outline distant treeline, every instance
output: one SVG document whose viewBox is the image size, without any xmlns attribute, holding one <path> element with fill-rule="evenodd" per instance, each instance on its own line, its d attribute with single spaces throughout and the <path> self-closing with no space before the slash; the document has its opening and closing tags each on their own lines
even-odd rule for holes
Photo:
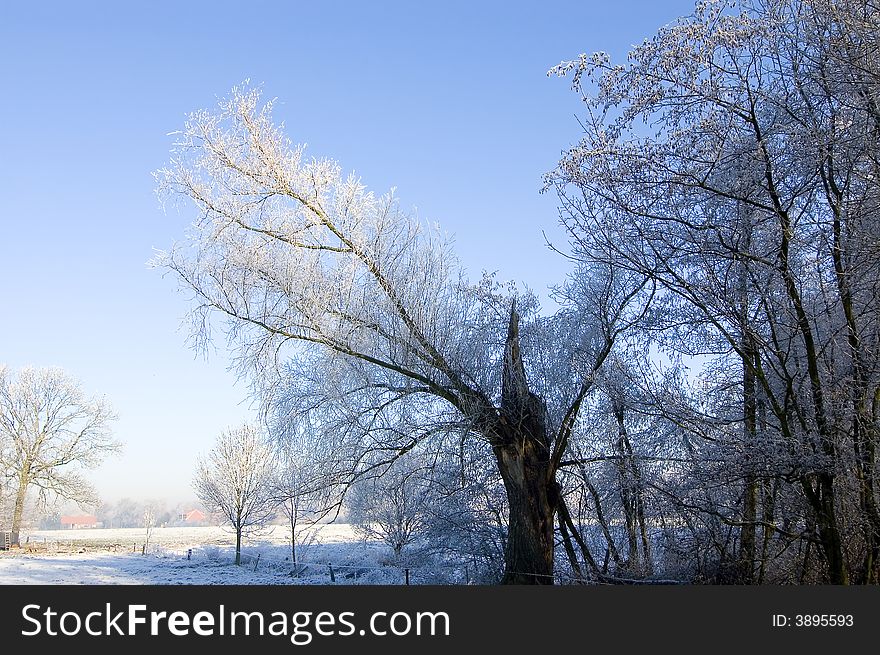
<svg viewBox="0 0 880 655">
<path fill-rule="evenodd" d="M 99 527 L 110 528 L 143 528 L 151 520 L 153 526 L 205 525 L 208 521 L 186 520 L 187 515 L 195 509 L 202 509 L 195 503 L 179 503 L 169 507 L 164 501 L 147 500 L 143 501 L 124 498 L 115 502 L 102 504 L 91 513 L 76 511 L 54 511 L 42 518 L 39 523 L 40 530 L 63 529 L 62 516 L 72 515 L 90 514 L 96 518 Z"/>
</svg>

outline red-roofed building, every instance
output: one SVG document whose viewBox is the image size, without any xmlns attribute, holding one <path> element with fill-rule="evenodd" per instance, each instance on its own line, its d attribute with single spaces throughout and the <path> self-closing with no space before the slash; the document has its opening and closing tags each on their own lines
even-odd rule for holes
<svg viewBox="0 0 880 655">
<path fill-rule="evenodd" d="M 83 515 L 69 516 L 65 515 L 60 518 L 61 528 L 68 529 L 97 528 L 100 526 L 95 515 Z"/>
<path fill-rule="evenodd" d="M 207 517 L 203 512 L 197 509 L 193 509 L 181 515 L 181 520 L 186 523 L 191 524 L 196 524 L 205 522 Z"/>
</svg>

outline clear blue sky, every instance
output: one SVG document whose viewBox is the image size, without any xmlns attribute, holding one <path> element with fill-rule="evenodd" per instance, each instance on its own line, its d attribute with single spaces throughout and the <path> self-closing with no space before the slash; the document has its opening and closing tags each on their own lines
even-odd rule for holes
<svg viewBox="0 0 880 655">
<path fill-rule="evenodd" d="M 378 193 L 395 185 L 402 202 L 455 235 L 458 253 L 473 278 L 485 268 L 541 291 L 564 278 L 568 263 L 545 247 L 542 232 L 560 239 L 555 197 L 539 194 L 542 174 L 554 166 L 562 150 L 577 140 L 579 103 L 566 80 L 545 77 L 548 67 L 585 51 L 604 50 L 619 58 L 658 27 L 692 11 L 693 0 L 594 2 L 239 2 L 80 2 L 6 3 L 0 13 L 0 277 L 0 361 L 12 367 L 59 365 L 81 380 L 87 392 L 108 395 L 120 417 L 114 429 L 125 450 L 90 475 L 103 498 L 193 498 L 190 483 L 195 462 L 221 430 L 251 417 L 245 387 L 227 371 L 223 345 L 206 361 L 187 348 L 180 323 L 188 304 L 172 280 L 145 266 L 153 251 L 181 237 L 191 216 L 161 212 L 150 173 L 165 163 L 174 132 L 191 110 L 208 107 L 246 77 L 280 102 L 276 112 L 294 141 L 308 143 L 311 154 L 335 158 Z"/>
</svg>

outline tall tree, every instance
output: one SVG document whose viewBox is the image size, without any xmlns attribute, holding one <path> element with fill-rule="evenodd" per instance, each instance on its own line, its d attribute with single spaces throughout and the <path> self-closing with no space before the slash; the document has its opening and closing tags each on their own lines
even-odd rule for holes
<svg viewBox="0 0 880 655">
<path fill-rule="evenodd" d="M 199 461 L 193 483 L 194 489 L 199 499 L 209 511 L 222 518 L 234 531 L 236 539 L 235 565 L 240 565 L 242 537 L 262 528 L 276 515 L 277 499 L 273 492 L 274 454 L 269 444 L 260 430 L 252 425 L 244 425 L 237 428 L 222 432 L 217 439 L 215 446 L 205 459 Z"/>
<path fill-rule="evenodd" d="M 187 241 L 159 257 L 158 264 L 170 271 L 195 295 L 195 332 L 208 338 L 211 313 L 225 316 L 243 374 L 249 374 L 258 395 L 271 404 L 279 387 L 297 388 L 285 395 L 307 413 L 325 412 L 318 425 L 334 425 L 322 433 L 328 448 L 355 473 L 409 451 L 415 443 L 436 437 L 438 423 L 487 442 L 506 490 L 510 516 L 503 581 L 513 583 L 552 583 L 555 516 L 561 501 L 555 476 L 582 403 L 642 287 L 634 277 L 604 269 L 571 287 L 572 300 L 552 319 L 541 318 L 530 294 L 506 294 L 490 283 L 467 284 L 445 238 L 404 211 L 392 194 L 378 198 L 331 160 L 307 159 L 301 146 L 293 146 L 271 119 L 272 102 L 262 104 L 259 91 L 235 88 L 216 113 L 197 111 L 187 120 L 168 167 L 156 173 L 162 195 L 192 200 L 200 212 Z M 403 406 L 412 429 L 400 430 L 398 421 L 383 418 Z"/>
<path fill-rule="evenodd" d="M 96 494 L 82 474 L 82 469 L 98 466 L 106 456 L 118 450 L 120 444 L 112 439 L 110 425 L 115 416 L 105 398 L 87 398 L 77 381 L 58 368 L 24 368 L 12 375 L 0 373 L 0 437 L 4 444 L 0 453 L 4 459 L 1 467 L 7 471 L 14 497 L 11 521 L 12 532 L 19 532 L 23 519 L 26 499 L 30 489 L 37 488 L 42 501 L 54 496 L 82 503 L 96 503 Z"/>
<path fill-rule="evenodd" d="M 615 65 L 602 52 L 560 65 L 553 72 L 570 75 L 587 102 L 583 138 L 548 179 L 565 203 L 564 219 L 585 258 L 609 262 L 647 276 L 659 286 L 657 318 L 665 322 L 666 348 L 688 355 L 711 355 L 740 369 L 740 410 L 715 419 L 738 422 L 740 504 L 740 564 L 744 581 L 752 580 L 757 554 L 757 527 L 774 530 L 769 504 L 760 510 L 759 486 L 775 479 L 793 480 L 810 509 L 799 526 L 820 544 L 829 582 L 877 581 L 880 540 L 876 458 L 880 380 L 877 246 L 878 76 L 877 40 L 880 12 L 872 0 L 794 0 L 710 1 L 698 3 L 694 15 L 663 29 L 632 51 L 626 65 Z M 848 548 L 845 539 L 859 533 L 861 543 Z M 766 420 L 758 420 L 758 405 L 766 407 Z M 860 560 L 847 553 L 866 553 Z"/>
</svg>

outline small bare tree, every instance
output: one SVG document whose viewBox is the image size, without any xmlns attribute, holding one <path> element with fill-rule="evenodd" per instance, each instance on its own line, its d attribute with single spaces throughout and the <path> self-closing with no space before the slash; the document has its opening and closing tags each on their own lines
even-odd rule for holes
<svg viewBox="0 0 880 655">
<path fill-rule="evenodd" d="M 325 500 L 326 490 L 320 480 L 316 464 L 310 461 L 308 454 L 290 447 L 281 456 L 273 483 L 273 494 L 278 504 L 278 508 L 287 520 L 291 549 L 292 574 L 298 574 L 300 558 L 298 556 L 297 547 L 307 535 L 313 525 L 327 511 L 322 511 L 329 503 Z"/>
<path fill-rule="evenodd" d="M 199 461 L 193 485 L 199 499 L 209 511 L 219 516 L 234 530 L 236 537 L 236 566 L 241 564 L 241 538 L 265 526 L 275 516 L 276 500 L 272 492 L 272 479 L 274 460 L 272 451 L 260 430 L 252 425 L 244 425 L 221 433 L 208 457 Z"/>
<path fill-rule="evenodd" d="M 405 548 L 416 543 L 425 536 L 430 523 L 430 482 L 424 478 L 420 470 L 406 467 L 399 463 L 379 477 L 362 480 L 353 487 L 350 496 L 350 507 L 353 525 L 357 533 L 365 538 L 377 540 L 391 547 L 395 561 L 400 561 Z"/>
<path fill-rule="evenodd" d="M 116 418 L 106 400 L 86 397 L 77 381 L 58 368 L 31 368 L 27 367 L 12 376 L 0 369 L 0 455 L 3 459 L 0 465 L 13 496 L 11 529 L 15 533 L 20 531 L 28 492 L 33 486 L 39 490 L 39 500 L 43 502 L 53 497 L 65 498 L 80 503 L 94 503 L 96 493 L 81 475 L 80 470 L 97 466 L 108 455 L 118 450 L 120 444 L 112 439 L 109 425 Z"/>
<path fill-rule="evenodd" d="M 156 512 L 154 507 L 152 504 L 148 504 L 144 509 L 143 520 L 143 524 L 145 531 L 145 539 L 142 551 L 142 554 L 146 554 L 148 550 L 149 545 L 156 522 Z"/>
</svg>

